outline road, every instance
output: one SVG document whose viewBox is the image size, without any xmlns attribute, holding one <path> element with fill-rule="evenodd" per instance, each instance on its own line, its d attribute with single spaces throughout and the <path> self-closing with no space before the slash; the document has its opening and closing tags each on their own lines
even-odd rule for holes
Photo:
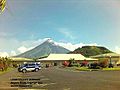
<svg viewBox="0 0 120 90">
<path fill-rule="evenodd" d="M 4 74 L 0 76 L 0 90 L 4 90 L 2 89 L 9 90 L 18 90 L 18 88 L 23 88 L 21 89 L 27 88 L 31 88 L 43 90 L 120 90 L 120 71 L 88 71 L 80 72 L 74 71 L 76 72 L 70 71 L 68 71 L 64 69 L 56 68 L 45 68 L 47 69 L 43 69 L 37 72 L 33 72 L 21 73 L 16 70 L 16 69 L 8 73 Z M 23 87 L 15 86 L 16 85 L 21 85 L 20 82 L 24 82 L 21 84 L 25 83 L 23 84 L 29 87 L 21 86 Z M 28 84 L 25 84 L 26 83 Z M 30 83 L 32 84 L 29 84 Z"/>
</svg>

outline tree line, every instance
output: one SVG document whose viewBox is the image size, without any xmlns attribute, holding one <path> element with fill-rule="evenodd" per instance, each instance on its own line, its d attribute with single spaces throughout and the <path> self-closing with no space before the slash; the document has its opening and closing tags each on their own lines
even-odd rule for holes
<svg viewBox="0 0 120 90">
<path fill-rule="evenodd" d="M 5 71 L 9 68 L 7 67 L 10 67 L 11 63 L 11 59 L 7 57 L 0 57 L 0 69 L 1 71 Z"/>
</svg>

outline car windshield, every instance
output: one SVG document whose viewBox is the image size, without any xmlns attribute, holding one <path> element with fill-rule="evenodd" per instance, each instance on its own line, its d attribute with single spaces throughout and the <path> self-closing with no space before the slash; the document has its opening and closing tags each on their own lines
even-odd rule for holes
<svg viewBox="0 0 120 90">
<path fill-rule="evenodd" d="M 32 66 L 30 65 L 35 66 L 36 65 L 40 67 L 40 64 L 36 63 L 35 64 L 33 63 L 31 64 L 22 64 L 20 67 Z"/>
<path fill-rule="evenodd" d="M 25 67 L 29 64 L 24 64 L 19 67 Z"/>
</svg>

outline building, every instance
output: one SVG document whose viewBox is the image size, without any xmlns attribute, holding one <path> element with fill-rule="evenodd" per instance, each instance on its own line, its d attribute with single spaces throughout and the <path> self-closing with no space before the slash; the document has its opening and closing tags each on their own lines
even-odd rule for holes
<svg viewBox="0 0 120 90">
<path fill-rule="evenodd" d="M 85 60 L 89 62 L 99 61 L 97 60 L 99 59 L 87 58 L 80 54 L 51 54 L 46 58 L 41 59 L 37 60 L 39 61 L 44 65 L 48 64 L 54 66 L 60 65 L 61 66 L 64 61 L 69 61 L 70 59 L 74 59 L 75 61 L 79 63 Z"/>
<path fill-rule="evenodd" d="M 91 56 L 91 58 L 95 58 L 101 60 L 108 60 L 109 64 L 111 61 L 111 63 L 116 64 L 119 62 L 120 62 L 120 54 L 114 53 L 105 53 L 107 54 L 102 54 L 94 56 Z"/>
</svg>

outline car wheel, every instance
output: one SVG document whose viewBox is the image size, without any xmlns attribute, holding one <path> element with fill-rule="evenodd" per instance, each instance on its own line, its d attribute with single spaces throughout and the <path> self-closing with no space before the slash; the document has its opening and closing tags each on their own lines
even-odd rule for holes
<svg viewBox="0 0 120 90">
<path fill-rule="evenodd" d="M 26 73 L 26 70 L 24 69 L 21 71 L 24 73 Z"/>
<path fill-rule="evenodd" d="M 36 73 L 39 69 L 35 69 Z"/>
</svg>

